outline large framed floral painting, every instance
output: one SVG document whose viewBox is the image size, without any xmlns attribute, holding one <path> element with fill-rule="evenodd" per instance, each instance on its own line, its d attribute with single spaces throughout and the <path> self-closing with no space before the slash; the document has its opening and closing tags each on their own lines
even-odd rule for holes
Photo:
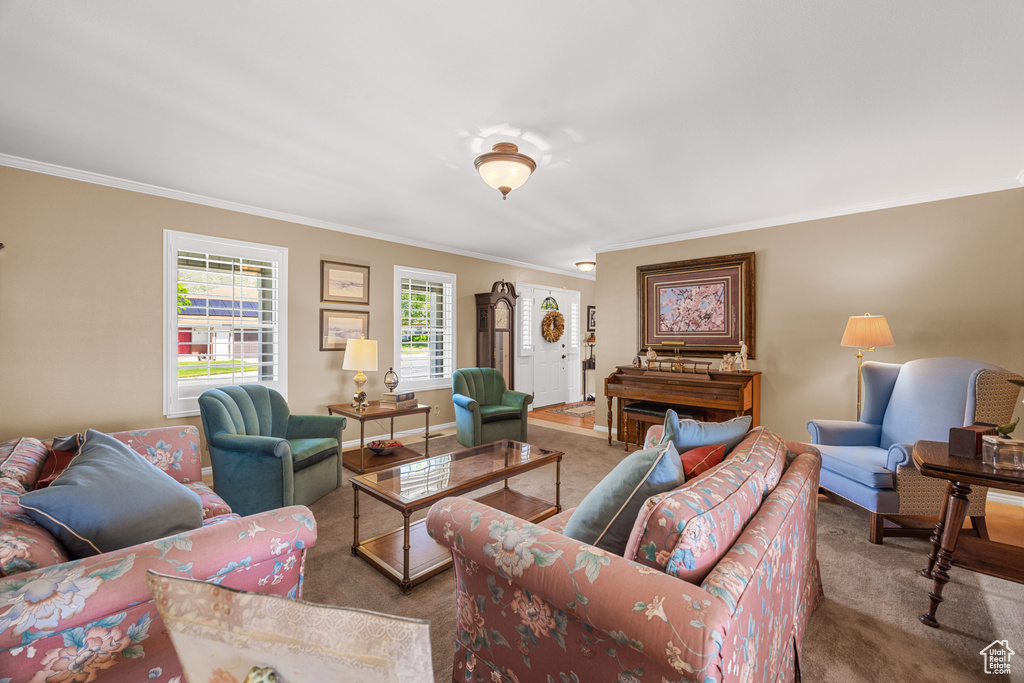
<svg viewBox="0 0 1024 683">
<path fill-rule="evenodd" d="M 755 358 L 755 253 L 737 254 L 641 266 L 637 267 L 640 349 L 653 348 L 658 351 L 678 351 L 685 355 L 718 355 L 740 352 L 740 341 L 745 342 L 748 358 Z"/>
</svg>

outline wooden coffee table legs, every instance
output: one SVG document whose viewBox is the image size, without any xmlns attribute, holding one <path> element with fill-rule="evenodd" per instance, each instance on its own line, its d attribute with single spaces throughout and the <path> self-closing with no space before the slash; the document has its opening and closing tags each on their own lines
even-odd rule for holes
<svg viewBox="0 0 1024 683">
<path fill-rule="evenodd" d="M 940 626 L 935 616 L 939 604 L 943 601 L 942 594 L 945 585 L 950 580 L 948 572 L 952 566 L 954 553 L 969 503 L 967 497 L 971 491 L 970 485 L 958 482 L 947 487 L 947 503 L 944 516 L 940 511 L 940 517 L 932 537 L 933 551 L 929 558 L 929 566 L 922 573 L 934 580 L 933 591 L 929 594 L 930 604 L 928 611 L 919 618 L 923 623 L 936 629 Z"/>
</svg>

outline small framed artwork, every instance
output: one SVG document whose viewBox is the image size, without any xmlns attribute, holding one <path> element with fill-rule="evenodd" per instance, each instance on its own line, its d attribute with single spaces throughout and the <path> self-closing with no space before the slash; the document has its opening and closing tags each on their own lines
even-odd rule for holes
<svg viewBox="0 0 1024 683">
<path fill-rule="evenodd" d="M 587 331 L 592 332 L 596 331 L 595 317 L 595 313 L 596 307 L 587 305 Z"/>
<path fill-rule="evenodd" d="M 349 339 L 358 339 L 362 336 L 368 336 L 368 327 L 369 311 L 354 311 L 321 309 L 320 324 L 320 351 L 344 350 Z"/>
<path fill-rule="evenodd" d="M 749 252 L 725 256 L 703 258 L 637 267 L 638 285 L 639 347 L 664 351 L 678 350 L 687 355 L 716 355 L 739 352 L 741 341 L 745 343 L 749 358 L 755 358 L 755 253 Z"/>
<path fill-rule="evenodd" d="M 369 304 L 369 266 L 365 266 L 321 260 L 321 302 L 356 304 Z"/>
</svg>

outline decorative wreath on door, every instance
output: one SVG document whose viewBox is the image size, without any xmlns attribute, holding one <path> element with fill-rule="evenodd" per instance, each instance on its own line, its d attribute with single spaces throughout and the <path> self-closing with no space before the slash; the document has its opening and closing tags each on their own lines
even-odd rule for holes
<svg viewBox="0 0 1024 683">
<path fill-rule="evenodd" d="M 549 311 L 544 317 L 541 322 L 541 330 L 543 338 L 549 342 L 557 342 L 562 336 L 564 332 L 564 317 L 559 311 Z"/>
</svg>

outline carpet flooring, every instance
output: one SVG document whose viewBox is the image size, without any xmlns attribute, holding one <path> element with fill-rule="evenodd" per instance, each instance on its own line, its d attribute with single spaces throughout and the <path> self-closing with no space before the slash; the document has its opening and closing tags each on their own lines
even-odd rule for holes
<svg viewBox="0 0 1024 683">
<path fill-rule="evenodd" d="M 887 539 L 881 547 L 867 542 L 867 516 L 829 502 L 823 498 L 818 503 L 818 548 L 826 599 L 810 621 L 801 663 L 804 681 L 829 683 L 899 681 L 1024 681 L 1024 586 L 953 568 L 938 615 L 942 629 L 930 629 L 917 620 L 927 607 L 931 583 L 917 573 L 925 566 L 930 545 L 924 539 Z M 414 588 L 409 596 L 402 595 L 397 586 L 360 558 L 352 556 L 352 491 L 346 470 L 346 484 L 311 506 L 318 523 L 318 541 L 307 555 L 304 599 L 314 602 L 347 606 L 430 620 L 435 679 L 440 683 L 451 681 L 455 623 L 454 571 L 443 573 Z M 605 439 L 530 424 L 530 442 L 565 452 L 562 468 L 562 502 L 567 508 L 576 505 L 624 455 L 619 445 L 609 447 Z M 401 514 L 361 495 L 360 537 L 366 538 L 401 526 Z M 980 650 L 996 639 L 1009 639 L 1009 646 L 1021 654 L 1013 658 L 1013 677 L 985 675 Z M 513 479 L 511 487 L 548 499 L 554 497 L 554 469 L 552 465 Z M 430 450 L 435 455 L 459 449 L 453 436 L 431 439 Z"/>
</svg>

